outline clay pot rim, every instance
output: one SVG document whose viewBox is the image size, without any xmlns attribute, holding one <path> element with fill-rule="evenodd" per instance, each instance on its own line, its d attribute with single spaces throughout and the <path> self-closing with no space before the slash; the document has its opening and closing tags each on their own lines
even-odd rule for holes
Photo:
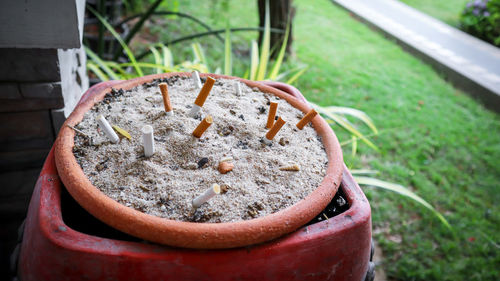
<svg viewBox="0 0 500 281">
<path fill-rule="evenodd" d="M 317 134 L 321 136 L 328 158 L 328 164 L 325 176 L 319 186 L 303 199 L 289 207 L 267 216 L 242 221 L 219 223 L 201 223 L 177 221 L 146 214 L 123 205 L 110 198 L 93 185 L 78 164 L 72 152 L 75 132 L 66 125 L 74 126 L 82 120 L 85 113 L 104 97 L 112 88 L 127 90 L 139 85 L 152 82 L 153 80 L 175 76 L 183 76 L 190 77 L 191 73 L 181 72 L 150 75 L 120 82 L 98 90 L 94 95 L 85 95 L 61 128 L 55 143 L 55 154 L 56 164 L 59 176 L 69 192 L 78 203 L 90 213 L 102 221 L 126 233 L 151 241 L 172 246 L 202 249 L 230 248 L 250 245 L 267 241 L 291 232 L 306 224 L 325 208 L 334 196 L 341 181 L 343 161 L 340 145 L 335 135 L 325 120 L 318 115 L 312 121 Z M 243 79 L 236 77 L 213 74 L 200 74 L 201 77 L 211 76 L 217 79 L 235 79 L 252 87 L 257 87 L 260 91 L 272 94 L 287 101 L 291 105 L 305 113 L 311 108 L 297 99 L 277 89 L 258 82 Z"/>
</svg>

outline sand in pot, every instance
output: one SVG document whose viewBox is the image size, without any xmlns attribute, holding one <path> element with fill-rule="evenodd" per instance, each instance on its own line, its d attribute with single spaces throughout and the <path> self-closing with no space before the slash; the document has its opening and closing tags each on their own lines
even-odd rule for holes
<svg viewBox="0 0 500 281">
<path fill-rule="evenodd" d="M 288 207 L 302 199 L 319 186 L 325 175 L 328 160 L 322 144 L 310 124 L 300 131 L 294 125 L 305 115 L 284 101 L 241 84 L 241 94 L 239 94 L 234 80 L 218 79 L 197 118 L 187 116 L 199 91 L 190 78 L 174 77 L 139 86 L 129 91 L 117 90 L 93 107 L 76 127 L 91 137 L 92 141 L 80 134 L 76 134 L 74 154 L 83 170 L 93 184 L 107 195 L 122 204 L 151 215 L 177 220 L 203 222 L 231 222 L 261 217 Z M 270 102 L 278 102 L 277 115 L 287 122 L 274 138 L 272 146 L 267 146 L 260 141 L 266 134 L 267 113 Z M 111 143 L 99 129 L 95 119 L 101 114 L 112 124 L 129 132 L 132 139 L 122 138 L 118 144 Z M 153 156 L 146 158 L 142 147 L 141 130 L 146 124 L 154 128 L 155 150 Z M 215 183 L 221 186 L 221 194 L 214 197 L 193 212 L 191 201 Z M 158 83 L 167 81 L 170 99 L 174 112 L 174 116 L 166 116 Z M 193 130 L 207 114 L 213 117 L 213 123 L 199 139 L 192 136 Z M 232 170 L 223 174 L 218 170 L 221 162 L 231 163 Z M 295 167 L 290 170 L 283 167 Z"/>
</svg>

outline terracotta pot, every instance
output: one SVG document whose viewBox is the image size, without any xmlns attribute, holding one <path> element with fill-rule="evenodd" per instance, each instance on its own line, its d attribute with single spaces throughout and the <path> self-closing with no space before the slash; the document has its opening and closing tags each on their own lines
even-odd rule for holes
<svg viewBox="0 0 500 281">
<path fill-rule="evenodd" d="M 259 218 L 243 221 L 228 223 L 199 223 L 175 221 L 146 214 L 120 204 L 107 196 L 93 185 L 86 176 L 77 162 L 72 151 L 74 144 L 74 131 L 65 125 L 74 126 L 81 121 L 85 113 L 97 102 L 103 99 L 105 95 L 111 91 L 111 86 L 115 88 L 130 89 L 141 84 L 151 82 L 155 79 L 164 78 L 176 75 L 190 76 L 190 73 L 169 73 L 143 77 L 116 83 L 100 84 L 88 91 L 63 126 L 55 143 L 55 157 L 58 174 L 69 192 L 80 205 L 97 218 L 113 227 L 136 237 L 166 245 L 189 248 L 206 249 L 231 248 L 255 244 L 274 239 L 297 229 L 307 223 L 326 207 L 335 194 L 341 181 L 343 165 L 343 159 L 341 150 L 338 140 L 326 121 L 319 116 L 315 117 L 312 122 L 317 133 L 322 139 L 329 161 L 325 178 L 317 188 L 305 198 L 292 206 L 278 212 Z M 233 77 L 210 74 L 211 77 L 218 78 L 237 79 L 251 87 L 257 87 L 263 92 L 267 92 L 285 100 L 300 111 L 307 112 L 310 108 L 307 104 L 281 91 L 261 83 Z"/>
</svg>

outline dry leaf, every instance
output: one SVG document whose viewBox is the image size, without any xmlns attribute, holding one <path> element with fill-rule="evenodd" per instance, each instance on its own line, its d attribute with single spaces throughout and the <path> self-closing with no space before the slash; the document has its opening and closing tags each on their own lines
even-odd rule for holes
<svg viewBox="0 0 500 281">
<path fill-rule="evenodd" d="M 113 128 L 116 132 L 130 140 L 131 139 L 131 135 L 125 130 L 115 125 L 112 126 Z"/>
</svg>

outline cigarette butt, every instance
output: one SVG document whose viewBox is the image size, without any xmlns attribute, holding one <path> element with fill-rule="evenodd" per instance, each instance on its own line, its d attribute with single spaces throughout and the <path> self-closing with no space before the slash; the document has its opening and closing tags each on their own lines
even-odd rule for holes
<svg viewBox="0 0 500 281">
<path fill-rule="evenodd" d="M 286 122 L 280 117 L 279 118 L 274 124 L 270 130 L 266 133 L 265 138 L 270 141 L 271 141 L 282 127 Z"/>
<path fill-rule="evenodd" d="M 230 162 L 220 162 L 218 167 L 218 171 L 222 174 L 225 174 L 233 170 L 234 166 L 234 164 Z"/>
<path fill-rule="evenodd" d="M 118 136 L 112 128 L 110 124 L 108 122 L 104 117 L 103 115 L 99 115 L 97 118 L 97 121 L 102 130 L 103 130 L 112 143 L 116 143 L 119 141 L 119 137 Z"/>
<path fill-rule="evenodd" d="M 193 71 L 192 74 L 192 79 L 195 86 L 195 87 L 199 89 L 203 87 L 202 86 L 200 78 L 198 71 Z"/>
<path fill-rule="evenodd" d="M 142 128 L 142 137 L 145 157 L 149 157 L 153 155 L 155 151 L 154 141 L 153 128 L 152 126 L 148 125 L 147 125 Z"/>
<path fill-rule="evenodd" d="M 317 114 L 317 112 L 313 109 L 311 109 L 296 125 L 298 129 L 302 130 L 306 124 L 307 125 Z"/>
<path fill-rule="evenodd" d="M 192 134 L 197 138 L 200 138 L 202 135 L 211 124 L 212 124 L 213 120 L 211 116 L 209 115 L 206 117 L 205 117 L 195 129 Z"/>
<path fill-rule="evenodd" d="M 300 171 L 300 168 L 298 164 L 294 164 L 292 165 L 281 167 L 280 166 L 279 170 L 284 171 Z"/>
<path fill-rule="evenodd" d="M 207 98 L 216 80 L 211 77 L 207 77 L 207 79 L 199 93 L 194 103 L 194 104 L 200 106 L 198 107 L 203 107 L 203 105 Z"/>
<path fill-rule="evenodd" d="M 169 96 L 168 91 L 168 87 L 167 83 L 160 83 L 159 86 L 163 99 L 164 107 L 166 112 L 171 112 L 173 108 L 172 107 Z"/>
<path fill-rule="evenodd" d="M 200 111 L 201 109 L 201 107 L 195 104 L 193 104 L 191 109 L 189 113 L 188 114 L 189 116 L 194 118 L 194 116 L 195 118 Z"/>
<path fill-rule="evenodd" d="M 91 137 L 82 131 L 68 124 L 66 124 L 66 126 L 72 129 L 76 132 L 88 138 L 89 138 Z"/>
<path fill-rule="evenodd" d="M 236 90 L 237 96 L 241 96 L 242 95 L 242 91 L 240 82 L 238 81 L 236 81 Z"/>
<path fill-rule="evenodd" d="M 276 113 L 277 111 L 278 103 L 274 102 L 271 102 L 269 111 L 268 118 L 266 126 L 266 128 L 271 129 L 269 128 L 273 127 L 274 122 Z"/>
<path fill-rule="evenodd" d="M 205 192 L 192 200 L 192 207 L 195 209 L 199 208 L 202 204 L 206 202 L 212 198 L 216 195 L 220 194 L 221 190 L 220 186 L 217 184 L 213 184 L 211 187 L 206 190 L 205 191 Z"/>
</svg>

